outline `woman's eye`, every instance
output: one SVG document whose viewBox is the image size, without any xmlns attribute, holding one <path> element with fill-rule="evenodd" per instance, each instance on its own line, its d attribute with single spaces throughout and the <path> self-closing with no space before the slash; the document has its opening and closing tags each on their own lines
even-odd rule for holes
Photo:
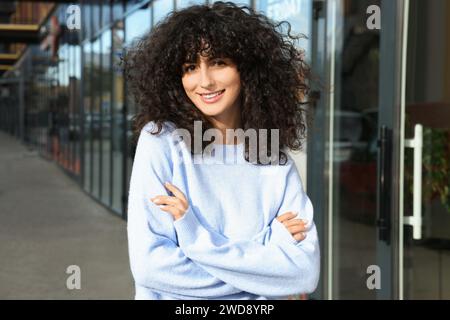
<svg viewBox="0 0 450 320">
<path fill-rule="evenodd" d="M 187 72 L 191 71 L 195 69 L 195 66 L 193 65 L 189 65 L 184 67 L 184 71 Z"/>
<path fill-rule="evenodd" d="M 215 60 L 214 64 L 221 65 L 225 65 L 226 63 L 222 60 Z"/>
</svg>

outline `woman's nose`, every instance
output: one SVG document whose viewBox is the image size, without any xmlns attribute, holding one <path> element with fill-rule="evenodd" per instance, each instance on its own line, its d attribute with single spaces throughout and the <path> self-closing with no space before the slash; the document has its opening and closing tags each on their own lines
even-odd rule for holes
<svg viewBox="0 0 450 320">
<path fill-rule="evenodd" d="M 202 67 L 204 68 L 200 68 L 200 86 L 207 89 L 212 87 L 214 85 L 214 81 L 210 70 L 206 67 Z"/>
</svg>

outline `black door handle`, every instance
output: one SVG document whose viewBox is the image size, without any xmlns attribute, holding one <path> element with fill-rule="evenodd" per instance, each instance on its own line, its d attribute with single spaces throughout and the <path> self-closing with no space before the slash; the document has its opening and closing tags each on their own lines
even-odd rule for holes
<svg viewBox="0 0 450 320">
<path fill-rule="evenodd" d="M 378 164 L 379 168 L 378 175 L 379 178 L 378 185 L 377 221 L 379 240 L 384 241 L 388 244 L 390 244 L 391 218 L 391 211 L 392 165 L 392 129 L 389 129 L 385 126 L 381 126 L 380 129 L 378 144 L 379 151 L 378 156 Z"/>
</svg>

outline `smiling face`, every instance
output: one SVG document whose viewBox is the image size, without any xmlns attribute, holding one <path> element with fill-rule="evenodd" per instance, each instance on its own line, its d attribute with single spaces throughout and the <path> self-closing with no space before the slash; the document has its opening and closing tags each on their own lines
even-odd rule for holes
<svg viewBox="0 0 450 320">
<path fill-rule="evenodd" d="M 241 85 L 240 76 L 236 66 L 231 59 L 225 58 L 214 58 L 199 56 L 196 63 L 184 63 L 182 67 L 183 71 L 182 82 L 186 94 L 192 102 L 212 123 L 216 127 L 235 127 L 239 126 L 240 116 L 240 98 Z"/>
</svg>

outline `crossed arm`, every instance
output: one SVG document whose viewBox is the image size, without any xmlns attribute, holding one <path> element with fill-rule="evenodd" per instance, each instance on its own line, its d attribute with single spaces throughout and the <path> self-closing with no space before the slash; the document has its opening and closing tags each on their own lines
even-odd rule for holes
<svg viewBox="0 0 450 320">
<path fill-rule="evenodd" d="M 294 210 L 300 212 L 300 216 L 307 219 L 310 223 L 308 235 L 304 241 L 296 241 L 282 223 L 275 218 L 257 239 L 234 241 L 204 227 L 200 222 L 191 206 L 183 216 L 175 221 L 149 200 L 152 196 L 168 194 L 163 185 L 165 181 L 171 181 L 171 160 L 164 161 L 160 156 L 168 153 L 154 137 L 144 131 L 139 139 L 130 185 L 128 220 L 128 237 L 131 269 L 136 283 L 176 297 L 201 298 L 216 298 L 243 292 L 270 297 L 284 296 L 292 294 L 312 292 L 317 284 L 319 269 L 319 256 L 317 234 L 313 221 L 311 203 L 301 188 L 301 182 L 296 172 L 292 172 L 289 184 L 298 188 L 291 193 L 285 194 L 285 198 L 279 212 Z M 151 156 L 158 153 L 158 157 Z"/>
</svg>

